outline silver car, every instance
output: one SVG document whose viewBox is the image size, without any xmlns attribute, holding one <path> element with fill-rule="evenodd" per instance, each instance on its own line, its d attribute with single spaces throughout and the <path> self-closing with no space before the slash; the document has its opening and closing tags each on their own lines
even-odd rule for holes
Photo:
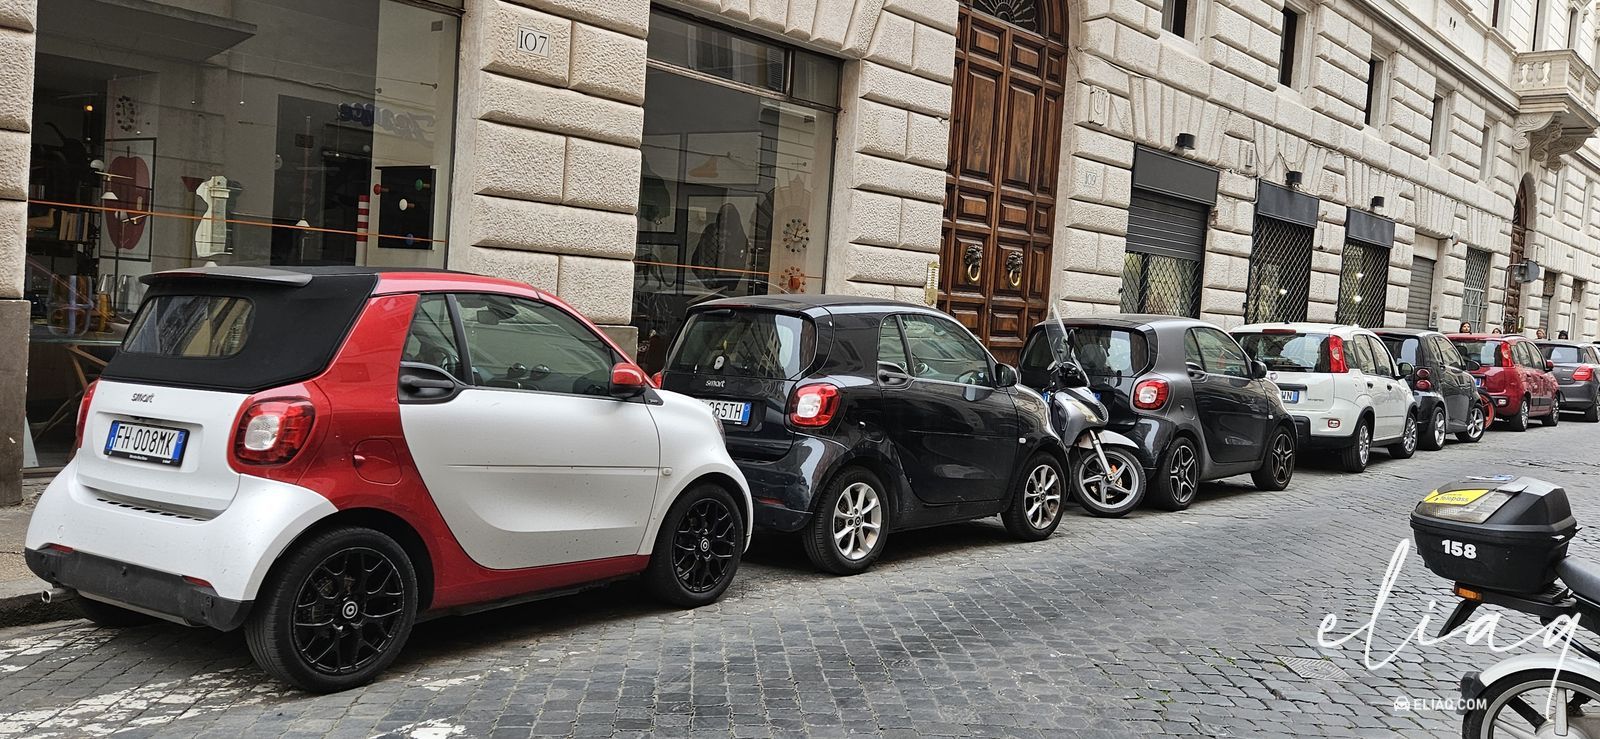
<svg viewBox="0 0 1600 739">
<path fill-rule="evenodd" d="M 1559 385 L 1559 409 L 1564 412 L 1581 412 L 1585 422 L 1600 422 L 1600 347 L 1590 344 L 1568 341 L 1538 341 L 1538 345 L 1547 359 L 1554 363 L 1554 373 Z"/>
</svg>

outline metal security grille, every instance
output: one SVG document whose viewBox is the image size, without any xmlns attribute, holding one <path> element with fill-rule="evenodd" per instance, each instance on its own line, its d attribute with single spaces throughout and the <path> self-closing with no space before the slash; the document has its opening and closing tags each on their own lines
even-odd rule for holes
<svg viewBox="0 0 1600 739">
<path fill-rule="evenodd" d="M 1487 290 L 1492 255 L 1486 251 L 1470 248 L 1467 251 L 1464 281 L 1462 321 L 1471 322 L 1473 331 L 1486 331 L 1487 311 Z"/>
<path fill-rule="evenodd" d="M 1389 250 L 1347 239 L 1343 253 L 1337 317 L 1338 322 L 1373 328 L 1382 327 L 1386 306 Z"/>
<path fill-rule="evenodd" d="M 1198 317 L 1201 280 L 1201 265 L 1198 261 L 1130 251 L 1126 254 L 1121 306 L 1123 313 L 1149 313 Z"/>
<path fill-rule="evenodd" d="M 1257 217 L 1255 221 L 1249 277 L 1245 309 L 1246 323 L 1305 321 L 1309 299 L 1311 263 L 1315 229 L 1274 218 Z"/>
<path fill-rule="evenodd" d="M 1414 257 L 1411 269 L 1411 280 L 1409 288 L 1406 315 L 1406 328 L 1423 329 L 1432 328 L 1432 294 L 1436 271 L 1436 264 L 1434 260 L 1421 257 Z"/>
</svg>

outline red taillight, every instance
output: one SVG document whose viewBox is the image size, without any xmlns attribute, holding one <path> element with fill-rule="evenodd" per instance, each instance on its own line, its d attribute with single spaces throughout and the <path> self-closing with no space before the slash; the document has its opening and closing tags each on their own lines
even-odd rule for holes
<svg viewBox="0 0 1600 739">
<path fill-rule="evenodd" d="M 97 379 L 86 386 L 80 405 L 76 421 L 74 450 L 82 446 L 90 408 L 98 382 Z"/>
<path fill-rule="evenodd" d="M 1576 381 L 1585 381 L 1592 380 L 1595 376 L 1594 368 L 1589 365 L 1582 365 L 1575 370 L 1573 374 L 1572 379 Z"/>
<path fill-rule="evenodd" d="M 1421 391 L 1432 391 L 1431 374 L 1427 368 L 1419 368 L 1415 370 L 1416 386 L 1416 390 Z"/>
<path fill-rule="evenodd" d="M 233 446 L 235 459 L 240 463 L 254 465 L 275 465 L 290 461 L 309 440 L 315 419 L 315 409 L 310 400 L 303 398 L 275 398 L 255 402 L 245 410 L 240 419 Z"/>
<path fill-rule="evenodd" d="M 1348 369 L 1344 348 L 1344 342 L 1340 336 L 1330 336 L 1328 340 L 1329 372 L 1334 373 L 1347 373 Z"/>
<path fill-rule="evenodd" d="M 49 543 L 43 548 L 69 554 L 75 552 L 74 548 L 55 543 Z"/>
<path fill-rule="evenodd" d="M 1513 350 L 1511 344 L 1508 342 L 1499 344 L 1499 358 L 1501 367 L 1514 367 L 1515 363 L 1513 357 Z"/>
<path fill-rule="evenodd" d="M 828 384 L 814 384 L 800 387 L 795 390 L 790 400 L 788 417 L 792 425 L 802 427 L 821 427 L 827 425 L 832 419 L 839 407 L 839 391 L 835 386 Z"/>
<path fill-rule="evenodd" d="M 1133 403 L 1136 408 L 1143 410 L 1155 410 L 1164 406 L 1170 394 L 1170 385 L 1165 379 L 1153 378 L 1141 381 L 1135 386 L 1133 394 Z"/>
<path fill-rule="evenodd" d="M 182 576 L 182 580 L 189 584 L 204 588 L 211 588 L 214 586 L 210 582 L 200 578 L 189 576 Z"/>
</svg>

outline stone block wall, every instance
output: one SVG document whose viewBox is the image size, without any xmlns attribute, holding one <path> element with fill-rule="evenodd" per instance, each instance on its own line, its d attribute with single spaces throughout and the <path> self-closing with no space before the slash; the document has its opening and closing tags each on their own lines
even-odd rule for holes
<svg viewBox="0 0 1600 739">
<path fill-rule="evenodd" d="M 453 196 L 450 266 L 523 280 L 553 291 L 596 320 L 626 335 L 631 312 L 648 28 L 649 0 L 468 0 L 463 25 L 456 190 Z M 938 257 L 958 12 L 957 0 L 683 0 L 671 4 L 715 21 L 744 26 L 847 59 L 841 84 L 826 291 L 920 300 L 927 262 Z M 517 50 L 515 33 L 524 27 L 550 34 L 550 54 L 542 58 Z"/>
<path fill-rule="evenodd" d="M 1414 244 L 1421 235 L 1442 241 L 1434 304 L 1442 327 L 1459 322 L 1466 247 L 1493 251 L 1489 321 L 1504 320 L 1499 304 L 1510 263 L 1510 217 L 1517 186 L 1530 172 L 1540 198 L 1529 254 L 1562 274 L 1563 291 L 1576 279 L 1593 282 L 1600 253 L 1600 211 L 1593 200 L 1600 146 L 1592 145 L 1565 159 L 1564 175 L 1531 161 L 1525 142 L 1516 132 L 1518 98 L 1509 89 L 1515 53 L 1532 48 L 1534 0 L 1505 0 L 1503 32 L 1490 29 L 1488 0 L 1326 0 L 1288 3 L 1302 14 L 1302 52 L 1293 83 L 1279 84 L 1278 60 L 1284 0 L 1217 0 L 1192 19 L 1189 39 L 1160 29 L 1162 0 L 1119 2 L 1083 0 L 1072 5 L 1077 58 L 1071 82 L 1061 188 L 1068 198 L 1056 229 L 1057 294 L 1079 312 L 1115 310 L 1120 300 L 1129 174 L 1135 144 L 1173 152 L 1178 133 L 1195 134 L 1197 148 L 1177 154 L 1222 170 L 1203 272 L 1202 317 L 1230 326 L 1242 321 L 1258 178 L 1281 185 L 1290 169 L 1304 173 L 1301 190 L 1322 200 L 1315 245 L 1309 318 L 1332 321 L 1335 313 L 1346 208 L 1369 210 L 1374 197 L 1385 198 L 1377 214 L 1396 221 L 1396 242 L 1391 253 L 1386 324 L 1403 324 Z M 1565 44 L 1569 6 L 1580 9 L 1579 55 L 1592 59 L 1597 20 L 1584 3 L 1549 0 L 1544 48 Z M 1592 290 L 1573 301 L 1572 326 L 1590 336 L 1598 317 Z M 1373 122 L 1366 123 L 1368 62 L 1382 63 Z M 1441 137 L 1434 142 L 1435 98 L 1443 99 Z M 1530 333 L 1541 303 L 1537 295 L 1525 305 Z"/>
<path fill-rule="evenodd" d="M 0 0 L 0 103 L 0 345 L 12 348 L 0 355 L 0 385 L 11 390 L 0 394 L 0 506 L 21 503 L 21 473 L 26 430 L 25 395 L 30 314 L 28 301 L 24 300 L 26 207 L 33 98 L 36 0 Z"/>
</svg>

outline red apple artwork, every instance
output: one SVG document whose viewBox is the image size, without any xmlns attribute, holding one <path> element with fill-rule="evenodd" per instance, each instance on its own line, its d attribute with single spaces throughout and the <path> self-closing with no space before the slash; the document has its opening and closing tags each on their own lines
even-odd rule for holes
<svg viewBox="0 0 1600 739">
<path fill-rule="evenodd" d="M 106 236 L 119 252 L 133 252 L 141 249 L 146 234 L 152 181 L 150 164 L 144 156 L 130 152 L 115 156 L 108 165 L 105 190 L 115 198 L 106 198 L 104 205 L 115 208 L 106 215 Z M 127 254 L 137 258 L 143 254 Z"/>
</svg>

